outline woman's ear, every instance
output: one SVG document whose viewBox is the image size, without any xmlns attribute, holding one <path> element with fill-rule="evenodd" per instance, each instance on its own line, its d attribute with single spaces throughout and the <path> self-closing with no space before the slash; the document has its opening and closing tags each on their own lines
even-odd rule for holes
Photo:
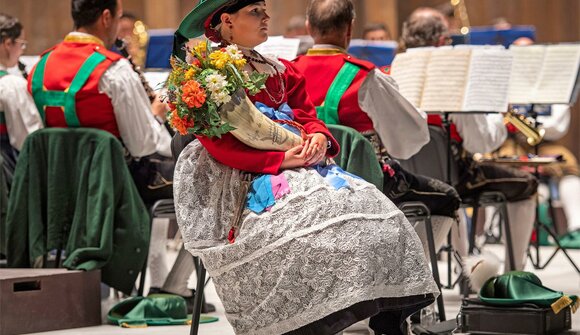
<svg viewBox="0 0 580 335">
<path fill-rule="evenodd" d="M 231 14 L 227 13 L 222 13 L 220 19 L 222 23 L 223 24 L 228 25 L 228 26 L 232 24 L 232 18 Z"/>
</svg>

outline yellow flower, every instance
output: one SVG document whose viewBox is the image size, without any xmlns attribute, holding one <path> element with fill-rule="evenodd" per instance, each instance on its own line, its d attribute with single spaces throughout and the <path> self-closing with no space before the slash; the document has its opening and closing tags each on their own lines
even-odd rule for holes
<svg viewBox="0 0 580 335">
<path fill-rule="evenodd" d="M 199 54 L 203 55 L 206 52 L 207 48 L 207 42 L 205 41 L 203 41 L 199 43 L 192 49 L 196 52 L 192 54 L 195 56 L 195 53 Z"/>
<path fill-rule="evenodd" d="M 218 70 L 224 69 L 228 62 L 230 62 L 230 56 L 226 53 L 220 50 L 215 50 L 217 51 L 212 52 L 209 57 L 211 60 L 211 64 L 217 68 Z"/>
<path fill-rule="evenodd" d="M 235 60 L 234 61 L 234 65 L 235 65 L 237 69 L 242 70 L 246 64 L 247 63 L 246 59 L 242 58 L 243 59 Z"/>
<path fill-rule="evenodd" d="M 187 80 L 188 81 L 193 79 L 196 73 L 196 71 L 194 67 L 191 67 L 186 71 L 185 76 L 185 80 Z"/>
</svg>

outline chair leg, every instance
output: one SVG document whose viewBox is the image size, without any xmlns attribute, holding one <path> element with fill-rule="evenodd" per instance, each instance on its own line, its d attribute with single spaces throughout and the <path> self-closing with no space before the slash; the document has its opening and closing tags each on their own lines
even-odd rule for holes
<svg viewBox="0 0 580 335">
<path fill-rule="evenodd" d="M 515 260 L 514 256 L 511 231 L 509 218 L 507 208 L 507 202 L 503 202 L 501 206 L 502 210 L 503 222 L 504 222 L 506 237 L 506 246 L 508 250 L 509 266 L 510 271 L 514 271 L 515 269 Z"/>
<path fill-rule="evenodd" d="M 478 199 L 477 198 L 475 204 L 473 208 L 473 213 L 471 221 L 471 225 L 469 237 L 469 249 L 468 254 L 471 255 L 473 254 L 475 248 L 476 228 L 478 217 L 479 208 L 480 208 Z"/>
<path fill-rule="evenodd" d="M 432 268 L 433 276 L 438 286 L 440 293 L 437 299 L 437 303 L 438 307 L 440 321 L 444 321 L 446 320 L 444 304 L 440 278 L 437 261 L 437 254 L 435 249 L 435 245 L 433 233 L 432 223 L 430 218 L 426 216 L 425 220 L 425 225 L 427 237 L 428 246 Z"/>
<path fill-rule="evenodd" d="M 145 258 L 144 263 L 141 270 L 139 283 L 137 295 L 139 296 L 143 296 L 145 283 L 147 269 L 148 261 L 148 253 Z"/>
<path fill-rule="evenodd" d="M 206 270 L 200 258 L 198 262 L 197 256 L 193 258 L 196 265 L 197 271 L 197 285 L 194 300 L 194 308 L 192 318 L 192 323 L 190 331 L 190 335 L 198 335 L 199 325 L 204 294 L 205 279 L 206 275 Z"/>
</svg>

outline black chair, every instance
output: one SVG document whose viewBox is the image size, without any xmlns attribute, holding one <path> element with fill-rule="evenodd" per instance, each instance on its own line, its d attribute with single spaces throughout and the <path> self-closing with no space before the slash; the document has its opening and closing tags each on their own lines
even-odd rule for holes
<svg viewBox="0 0 580 335">
<path fill-rule="evenodd" d="M 423 175 L 437 179 L 446 181 L 454 186 L 459 181 L 458 172 L 458 166 L 453 163 L 449 166 L 449 161 L 455 162 L 453 159 L 449 160 L 450 146 L 446 131 L 440 127 L 434 126 L 429 126 L 430 138 L 430 142 L 426 145 L 415 155 L 409 159 L 400 161 L 402 167 L 413 173 Z M 490 206 L 494 206 L 499 208 L 501 216 L 506 232 L 506 246 L 508 249 L 509 265 L 509 269 L 513 270 L 515 265 L 512 247 L 512 241 L 509 220 L 507 213 L 507 202 L 505 196 L 499 192 L 482 192 L 476 196 L 462 199 L 462 207 L 469 207 L 473 208 L 473 213 L 469 241 L 469 252 L 472 253 L 475 249 L 475 225 L 477 221 L 479 208 Z M 449 284 L 446 288 L 452 288 L 459 280 L 451 285 L 451 254 L 454 250 L 449 246 L 445 249 L 449 252 L 448 263 L 448 270 Z"/>
</svg>

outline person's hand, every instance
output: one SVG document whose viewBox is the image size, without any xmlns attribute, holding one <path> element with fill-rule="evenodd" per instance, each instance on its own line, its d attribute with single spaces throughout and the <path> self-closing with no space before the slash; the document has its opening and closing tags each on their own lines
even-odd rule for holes
<svg viewBox="0 0 580 335">
<path fill-rule="evenodd" d="M 305 145 L 306 149 L 305 156 L 306 166 L 314 165 L 322 161 L 326 157 L 328 139 L 324 134 L 320 133 L 316 133 L 314 134 L 308 134 L 307 137 L 308 138 L 304 145 Z"/>
<path fill-rule="evenodd" d="M 169 110 L 169 108 L 168 104 L 164 102 L 160 99 L 159 95 L 156 95 L 155 100 L 153 101 L 151 106 L 153 115 L 160 119 L 164 121 L 166 120 L 166 115 Z"/>
<path fill-rule="evenodd" d="M 291 169 L 300 167 L 304 167 L 306 164 L 305 160 L 306 148 L 305 143 L 288 150 L 285 153 L 285 157 L 280 167 L 282 169 Z"/>
</svg>

